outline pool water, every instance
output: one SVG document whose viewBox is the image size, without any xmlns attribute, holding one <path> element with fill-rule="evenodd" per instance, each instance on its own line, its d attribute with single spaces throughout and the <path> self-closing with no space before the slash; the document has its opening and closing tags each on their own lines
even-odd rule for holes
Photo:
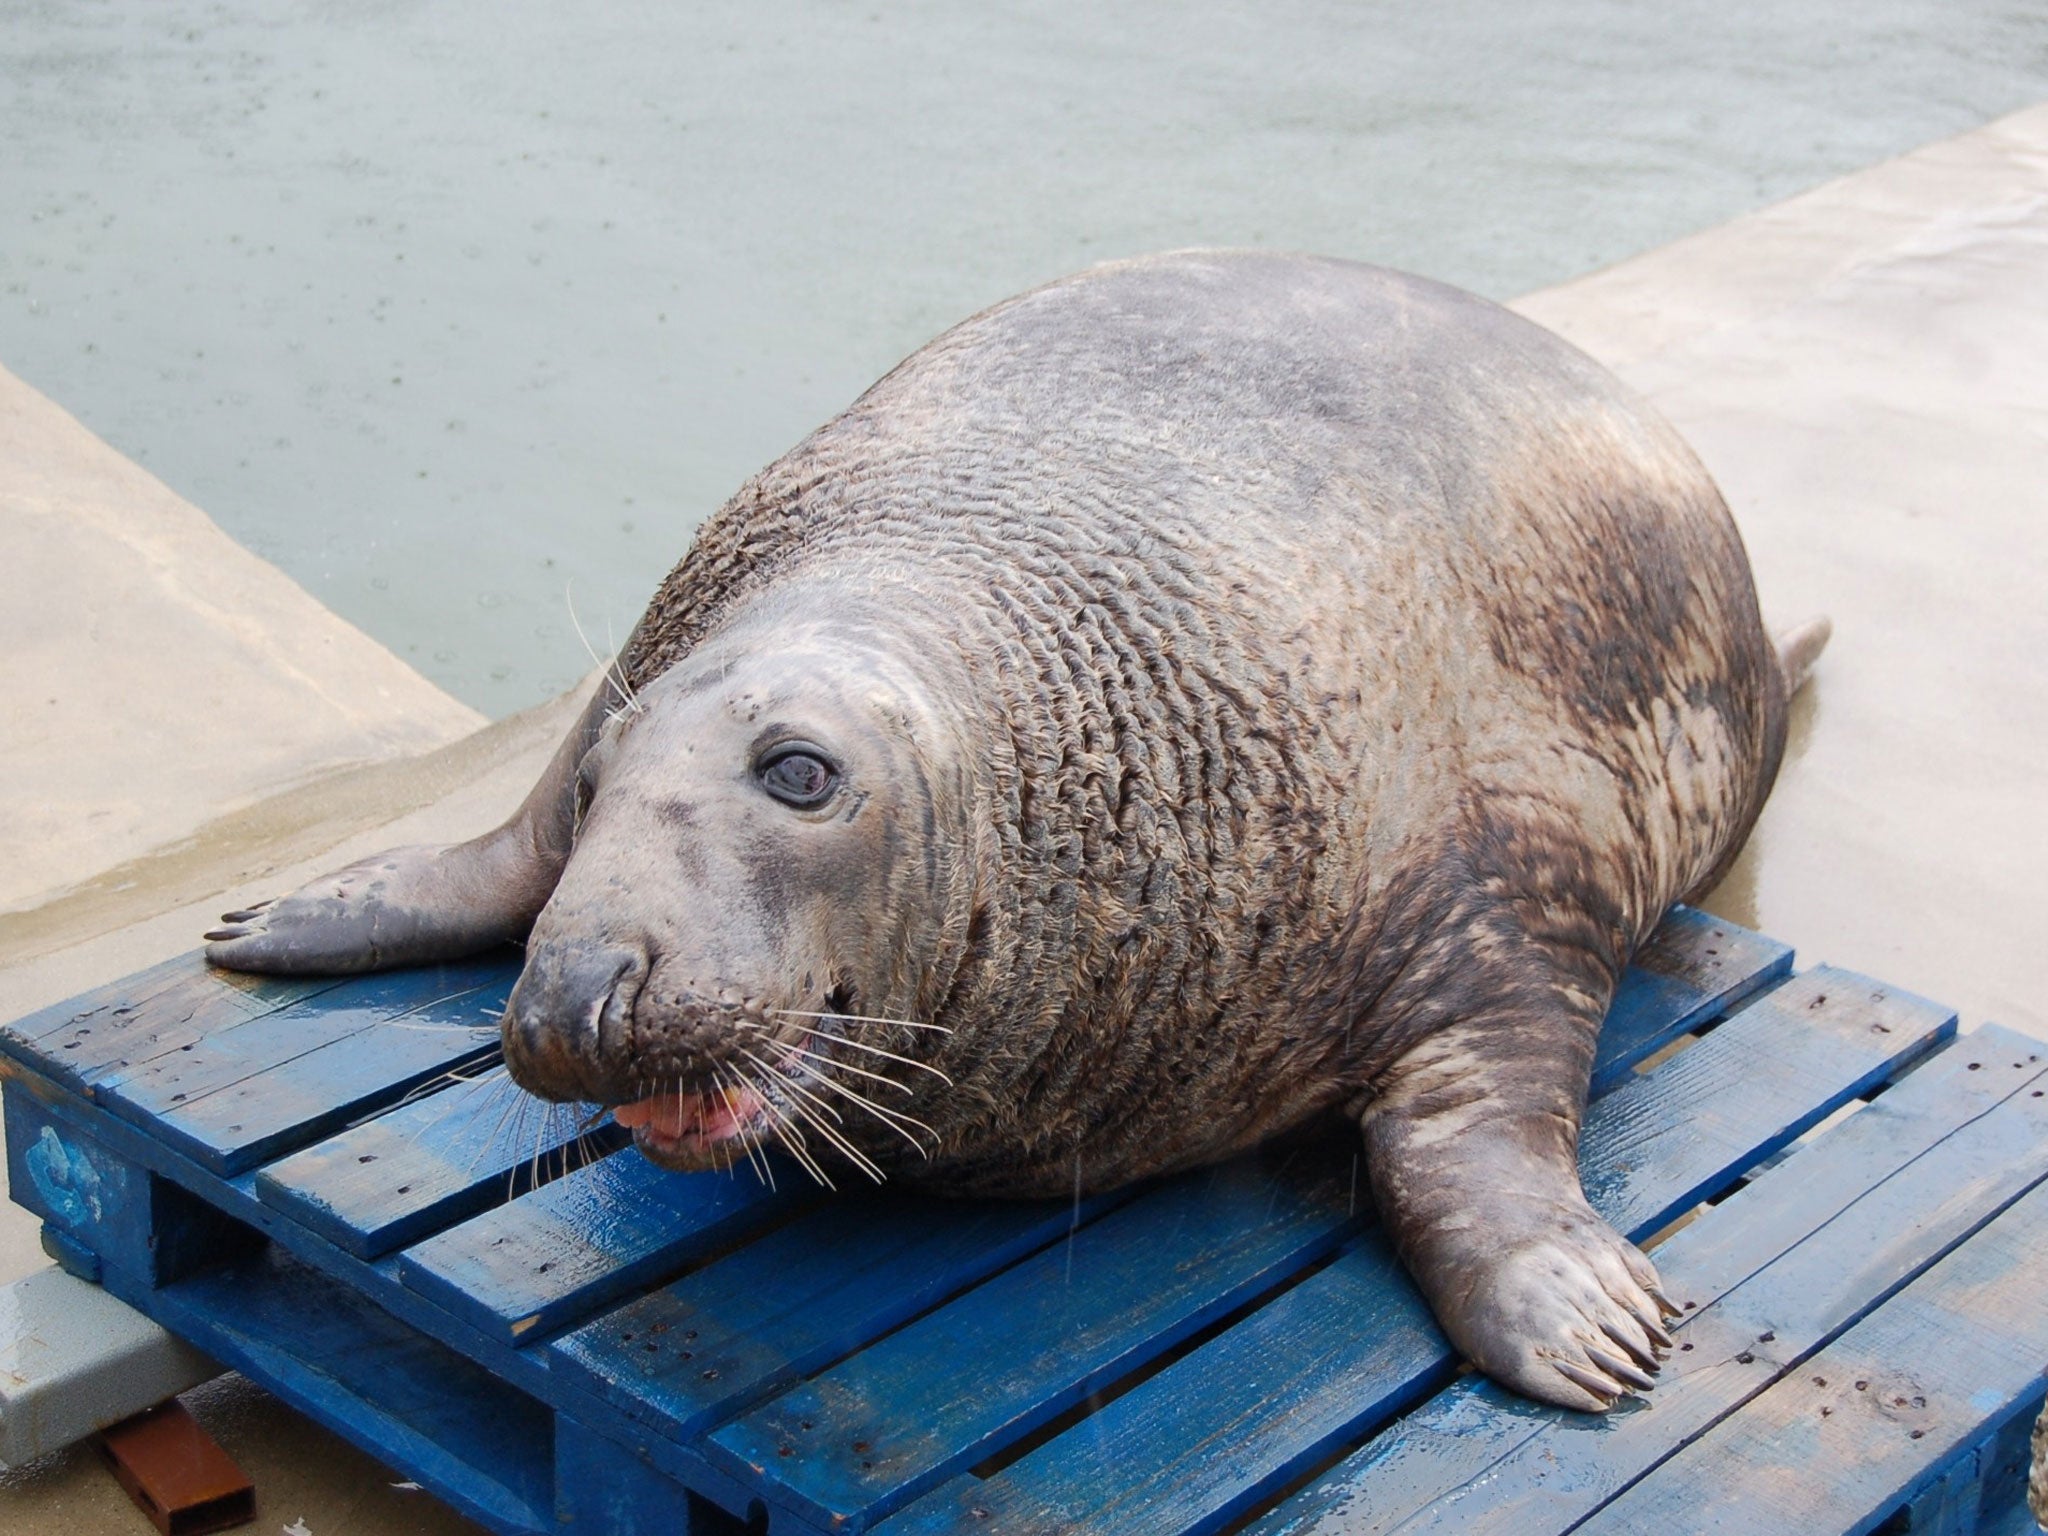
<svg viewBox="0 0 2048 1536">
<path fill-rule="evenodd" d="M 2048 10 L 1976 0 L 1887 0 L 1825 9 L 1758 0 L 1400 4 L 757 3 L 745 6 L 280 0 L 255 8 L 172 0 L 0 4 L 0 359 L 459 698 L 499 715 L 560 691 L 621 637 L 696 525 L 744 478 L 944 325 L 1017 290 L 1106 257 L 1202 243 L 1310 250 L 1406 266 L 1501 298 L 1555 282 L 2048 96 Z"/>
</svg>

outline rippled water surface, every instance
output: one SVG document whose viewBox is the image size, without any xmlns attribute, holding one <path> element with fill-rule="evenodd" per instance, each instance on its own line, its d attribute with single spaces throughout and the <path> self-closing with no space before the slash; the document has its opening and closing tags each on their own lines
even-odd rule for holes
<svg viewBox="0 0 2048 1536">
<path fill-rule="evenodd" d="M 1018 289 L 1108 256 L 1200 243 L 1306 249 L 1397 264 L 1503 297 L 1559 280 L 2048 96 L 2048 10 L 1967 0 L 1484 3 L 797 4 L 277 3 L 222 6 L 163 0 L 0 3 L 0 358 L 338 609 L 472 704 L 499 714 L 558 691 L 590 664 L 568 618 L 572 603 L 595 647 L 620 638 L 696 523 L 749 474 L 945 324 Z"/>
</svg>

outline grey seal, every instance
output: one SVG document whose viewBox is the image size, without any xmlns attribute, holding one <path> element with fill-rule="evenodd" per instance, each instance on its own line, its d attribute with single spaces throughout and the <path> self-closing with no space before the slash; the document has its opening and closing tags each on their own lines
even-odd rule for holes
<svg viewBox="0 0 2048 1536">
<path fill-rule="evenodd" d="M 701 529 L 519 813 L 472 843 L 381 854 L 226 921 L 206 950 L 217 965 L 272 972 L 347 971 L 448 957 L 523 935 L 527 957 L 502 1025 L 512 1074 L 537 1095 L 610 1104 L 650 1158 L 688 1168 L 778 1143 L 824 1178 L 851 1165 L 953 1191 L 1029 1196 L 1099 1188 L 1225 1157 L 1332 1110 L 1358 1123 L 1380 1213 L 1452 1341 L 1479 1367 L 1532 1397 L 1592 1410 L 1648 1385 L 1668 1338 L 1654 1268 L 1586 1204 L 1575 1156 L 1596 1034 L 1623 965 L 1673 902 L 1708 889 L 1746 839 L 1779 764 L 1790 691 L 1827 636 L 1821 620 L 1774 646 L 1762 627 L 1744 549 L 1715 485 L 1672 428 L 1587 356 L 1498 306 L 1433 282 L 1336 260 L 1199 252 L 1109 264 L 1020 296 L 948 330 L 746 485 Z"/>
</svg>

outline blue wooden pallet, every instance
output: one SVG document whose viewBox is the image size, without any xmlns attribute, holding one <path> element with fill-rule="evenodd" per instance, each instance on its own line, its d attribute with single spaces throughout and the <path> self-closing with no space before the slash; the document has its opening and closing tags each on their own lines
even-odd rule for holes
<svg viewBox="0 0 2048 1536">
<path fill-rule="evenodd" d="M 662 1173 L 598 1129 L 522 1100 L 496 1067 L 496 1025 L 515 957 L 347 980 L 280 982 L 228 975 L 183 958 L 21 1020 L 0 1035 L 10 1182 L 59 1258 L 501 1533 L 953 1532 L 1777 1531 L 2018 1531 L 2024 1438 L 2048 1361 L 2048 1287 L 2032 1284 L 2048 1234 L 2048 1048 L 1992 1027 L 1959 1040 L 1947 1009 L 1831 967 L 1794 975 L 1784 945 L 1680 909 L 1631 968 L 1603 1033 L 1581 1161 L 1595 1206 L 1653 1251 L 1684 1312 L 1675 1353 L 1653 1397 L 1596 1420 L 1521 1402 L 1460 1369 L 1370 1217 L 1350 1145 L 1307 1143 L 1077 1204 L 941 1202 L 889 1191 L 826 1197 L 785 1165 L 770 1189 L 749 1175 Z"/>
</svg>

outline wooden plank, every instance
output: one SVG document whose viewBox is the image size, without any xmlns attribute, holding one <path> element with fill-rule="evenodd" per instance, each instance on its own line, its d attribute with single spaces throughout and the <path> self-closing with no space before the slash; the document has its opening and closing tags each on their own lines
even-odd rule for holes
<svg viewBox="0 0 2048 1536">
<path fill-rule="evenodd" d="M 1713 1034 L 1734 1030 L 1741 1048 L 1682 1051 L 1650 1076 L 1631 1079 L 1603 1102 L 1606 1111 L 1581 1136 L 1582 1165 L 1589 1149 L 1600 1153 L 1595 1169 L 1584 1174 L 1587 1197 L 1601 1210 L 1617 1208 L 1626 1200 L 1625 1185 L 1648 1167 L 1685 1164 L 1702 1170 L 1702 1183 L 1693 1191 L 1679 1191 L 1649 1230 L 1704 1199 L 1707 1185 L 1735 1161 L 1746 1168 L 1786 1145 L 1840 1105 L 1888 1080 L 1955 1033 L 1954 1011 L 1847 971 L 1822 965 L 1755 999 Z M 1735 1110 L 1746 1092 L 1776 1105 L 1784 1127 L 1769 1144 L 1758 1146 L 1749 1137 L 1749 1109 Z M 1674 1097 L 1695 1095 L 1729 1109 L 1705 1115 L 1673 1115 L 1669 1107 Z M 1808 1084 L 1829 1086 L 1825 1097 L 1808 1097 Z"/>
<path fill-rule="evenodd" d="M 103 1284 L 218 1360 L 240 1371 L 380 1459 L 399 1467 L 474 1520 L 502 1533 L 528 1533 L 552 1528 L 551 1415 L 534 1400 L 392 1318 L 372 1301 L 273 1248 L 254 1258 L 216 1268 L 162 1289 L 150 1289 L 114 1266 L 106 1267 Z"/>
<path fill-rule="evenodd" d="M 1236 1518 L 1347 1439 L 1361 1435 L 1453 1373 L 1456 1360 L 1377 1231 L 1298 1286 L 1051 1442 L 988 1479 L 959 1479 L 883 1527 L 892 1532 L 951 1530 L 989 1509 L 1000 1528 L 1047 1529 L 1069 1522 L 1122 1531 L 1209 1530 Z M 1597 1207 L 1622 1230 L 1638 1237 L 1667 1221 L 1673 1209 L 1734 1181 L 1744 1169 L 1953 1027 L 1952 1017 L 1916 1001 L 1872 1000 L 1857 979 L 1821 970 L 1755 1002 L 1692 1049 L 1592 1104 L 1582 1143 L 1582 1172 Z"/>
<path fill-rule="evenodd" d="M 972 1216 L 956 1223 L 952 1207 L 938 1224 L 921 1208 L 882 1203 L 877 1213 L 861 1207 L 829 1208 L 683 1282 L 670 1295 L 650 1297 L 557 1344 L 564 1373 L 625 1410 L 684 1435 L 742 1408 L 766 1387 L 823 1364 L 949 1293 L 1011 1261 L 1017 1232 L 1035 1232 L 1040 1220 Z M 1791 953 L 1783 945 L 1684 908 L 1667 920 L 1616 1001 L 1621 1048 L 1608 1053 L 1608 1082 L 1618 1081 L 1637 1058 L 1721 1012 L 1728 1002 L 1785 973 Z M 978 1254 L 972 1246 L 986 1226 L 996 1247 Z M 680 1350 L 655 1343 L 694 1334 Z M 1069 1214 L 1056 1210 L 1047 1219 L 1064 1225 Z M 859 1283 L 839 1283 L 841 1272 Z"/>
<path fill-rule="evenodd" d="M 498 1052 L 498 1019 L 504 1010 L 506 979 L 503 966 L 491 961 L 421 972 L 408 987 L 382 988 L 343 1007 L 329 999 L 272 1013 L 258 1024 L 220 1030 L 179 1050 L 101 1077 L 97 1093 L 106 1108 L 226 1177 L 335 1130 L 445 1074 Z"/>
<path fill-rule="evenodd" d="M 2038 1186 L 1911 1284 L 1706 1436 L 1677 1453 L 1578 1528 L 1591 1536 L 1645 1531 L 1868 1532 L 1985 1436 L 2040 1400 L 2048 1343 L 2048 1287 L 2040 1283 L 2041 1256 L 2048 1248 L 2048 1185 Z"/>
<path fill-rule="evenodd" d="M 929 1198 L 879 1192 L 833 1201 L 688 1277 L 603 1316 L 549 1346 L 550 1375 L 601 1398 L 619 1411 L 675 1439 L 689 1439 L 802 1374 L 814 1372 L 983 1278 L 1058 1239 L 1121 1200 L 1117 1195 L 1082 1202 L 957 1202 L 935 1210 Z"/>
<path fill-rule="evenodd" d="M 537 1341 L 636 1291 L 675 1275 L 694 1262 L 818 1198 L 814 1191 L 787 1181 L 778 1191 L 761 1187 L 747 1171 L 685 1174 L 663 1170 L 635 1153 L 619 1152 L 403 1250 L 396 1269 L 405 1286 L 491 1338 L 515 1346 Z"/>
<path fill-rule="evenodd" d="M 594 1536 L 746 1536 L 762 1528 L 734 1517 L 657 1469 L 625 1447 L 565 1416 L 558 1419 L 555 1440 L 556 1528 L 584 1532 Z"/>
<path fill-rule="evenodd" d="M 88 1098 L 90 1080 L 111 1063 L 155 1054 L 200 1038 L 209 1028 L 256 1019 L 343 986 L 346 978 L 268 978 L 214 970 L 196 951 L 35 1012 L 0 1029 L 0 1051 Z"/>
<path fill-rule="evenodd" d="M 502 962 L 492 959 L 352 979 L 326 993 L 254 1019 L 194 1019 L 198 1032 L 190 1040 L 167 1036 L 147 1054 L 134 1055 L 89 1074 L 98 1099 L 111 1111 L 146 1129 L 156 1118 L 251 1077 L 268 1074 L 299 1057 L 355 1034 L 392 1027 L 416 1017 L 435 1028 L 456 1022 L 450 1007 L 462 1007 L 465 1022 L 479 1026 L 497 1021 L 487 1010 L 502 1011 L 506 978 Z"/>
<path fill-rule="evenodd" d="M 291 1154 L 256 1173 L 256 1191 L 262 1200 L 362 1259 L 377 1258 L 572 1171 L 624 1145 L 624 1135 L 609 1120 L 584 1130 L 584 1108 L 548 1104 L 523 1092 L 499 1066 L 416 1099 Z"/>
<path fill-rule="evenodd" d="M 1743 1003 L 1752 995 L 1789 975 L 1793 950 L 1780 942 L 1682 905 L 1672 909 L 1623 974 L 1597 1042 L 1592 1087 L 1595 1096 L 1618 1083 L 1642 1061 L 1677 1038 Z"/>
<path fill-rule="evenodd" d="M 1950 1047 L 1925 1068 L 1675 1236 L 1656 1255 L 1668 1288 L 1691 1308 L 1674 1330 L 1680 1346 L 1644 1408 L 1598 1420 L 1538 1407 L 1482 1382 L 1461 1383 L 1259 1525 L 1259 1532 L 1533 1532 L 1567 1530 L 1686 1441 L 1709 1429 L 2048 1175 L 2048 1095 L 2048 1067 L 2022 1038 L 1988 1030 Z M 1994 1062 L 1981 1049 L 1988 1034 L 2006 1049 Z"/>
<path fill-rule="evenodd" d="M 1094 1530 L 1139 1534 L 1208 1531 L 1225 1526 L 1315 1458 L 1331 1433 L 1385 1422 L 1453 1377 L 1459 1365 L 1383 1235 L 1373 1231 L 1327 1266 L 1158 1374 L 1117 1397 L 1050 1442 L 989 1477 L 959 1476 L 875 1528 L 892 1536 L 978 1528 L 1022 1532 Z"/>
<path fill-rule="evenodd" d="M 768 1498 L 816 1524 L 855 1530 L 995 1448 L 1051 1419 L 1092 1390 L 1150 1359 L 1332 1249 L 1351 1227 L 1358 1194 L 1350 1186 L 1347 1161 L 1303 1158 L 1276 1168 L 1248 1159 L 1181 1176 L 1137 1198 L 837 1366 L 719 1428 L 704 1443 L 714 1462 L 759 1480 Z"/>
<path fill-rule="evenodd" d="M 188 1099 L 246 1074 L 240 1068 L 256 1071 L 356 1029 L 400 1018 L 424 1004 L 480 988 L 507 989 L 515 972 L 500 957 L 488 956 L 468 961 L 343 979 L 282 1007 L 252 1016 L 238 1008 L 204 1008 L 180 1026 L 156 1031 L 146 1043 L 131 1039 L 118 1051 L 103 1041 L 101 1059 L 81 1067 L 79 1077 L 116 1113 L 124 1113 L 126 1103 L 171 1105 L 181 1091 Z M 214 1002 L 231 997 L 240 989 L 216 984 L 211 992 Z M 151 1090 L 160 1080 L 166 1083 L 159 1095 Z"/>
</svg>

